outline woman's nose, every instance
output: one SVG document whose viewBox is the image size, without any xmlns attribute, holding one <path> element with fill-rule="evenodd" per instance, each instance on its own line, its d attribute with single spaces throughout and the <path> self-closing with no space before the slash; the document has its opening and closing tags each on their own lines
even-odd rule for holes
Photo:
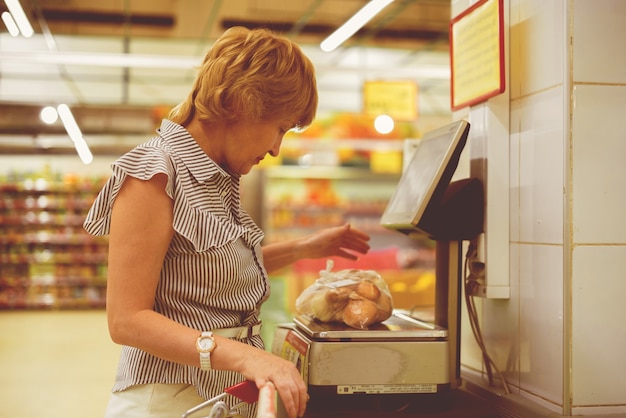
<svg viewBox="0 0 626 418">
<path fill-rule="evenodd" d="M 280 151 L 280 147 L 282 143 L 282 137 L 275 141 L 275 142 L 273 147 L 271 148 L 269 152 L 272 157 L 276 157 L 278 156 Z"/>
</svg>

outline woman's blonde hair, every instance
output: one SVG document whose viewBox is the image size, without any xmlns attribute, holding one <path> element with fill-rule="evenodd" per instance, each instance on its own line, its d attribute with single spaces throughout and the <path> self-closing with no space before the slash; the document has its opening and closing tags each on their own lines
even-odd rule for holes
<svg viewBox="0 0 626 418">
<path fill-rule="evenodd" d="M 257 29 L 251 30 L 241 27 L 234 27 L 227 30 L 214 44 L 205 56 L 192 90 L 187 99 L 171 110 L 169 119 L 183 126 L 187 125 L 196 114 L 200 121 L 221 121 L 233 122 L 241 118 L 249 118 L 260 121 L 274 117 L 293 117 L 296 123 L 293 128 L 302 129 L 311 124 L 315 116 L 318 100 L 314 68 L 312 63 L 295 43 L 266 29 Z"/>
</svg>

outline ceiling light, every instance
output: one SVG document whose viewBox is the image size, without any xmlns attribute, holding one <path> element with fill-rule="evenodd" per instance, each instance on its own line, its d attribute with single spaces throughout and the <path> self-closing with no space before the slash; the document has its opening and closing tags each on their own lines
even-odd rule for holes
<svg viewBox="0 0 626 418">
<path fill-rule="evenodd" d="M 40 119 L 45 123 L 49 125 L 50 125 L 56 122 L 58 118 L 58 113 L 56 109 L 54 107 L 50 106 L 46 106 L 41 110 L 40 115 Z"/>
<path fill-rule="evenodd" d="M 23 36 L 29 38 L 34 34 L 34 31 L 19 1 L 20 0 L 5 0 L 5 3 L 12 17 L 20 31 Z"/>
<path fill-rule="evenodd" d="M 76 122 L 70 109 L 66 104 L 61 104 L 57 106 L 58 114 L 67 132 L 74 144 L 76 150 L 81 160 L 85 164 L 90 164 L 93 160 L 93 156 L 87 144 L 77 123 Z"/>
<path fill-rule="evenodd" d="M 393 131 L 395 124 L 393 119 L 388 115 L 380 115 L 375 118 L 374 125 L 376 131 L 381 134 L 387 134 Z"/>
<path fill-rule="evenodd" d="M 19 34 L 19 30 L 11 14 L 7 11 L 4 11 L 1 16 L 4 23 L 7 28 L 8 32 L 14 37 L 18 36 Z"/>
<path fill-rule="evenodd" d="M 353 35 L 383 9 L 394 1 L 392 0 L 371 0 L 353 16 L 334 32 L 321 42 L 320 47 L 324 52 L 331 52 Z"/>
</svg>

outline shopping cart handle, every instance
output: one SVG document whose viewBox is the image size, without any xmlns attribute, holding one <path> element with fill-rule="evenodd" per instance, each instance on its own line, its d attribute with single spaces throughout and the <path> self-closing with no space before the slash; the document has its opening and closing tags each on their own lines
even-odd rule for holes
<svg viewBox="0 0 626 418">
<path fill-rule="evenodd" d="M 274 401 L 275 399 L 275 388 L 271 381 L 266 384 L 266 385 L 261 388 L 259 392 L 258 409 L 256 418 L 276 418 L 276 405 Z"/>
<path fill-rule="evenodd" d="M 224 392 L 236 397 L 245 402 L 251 404 L 257 402 L 259 395 L 259 391 L 257 388 L 255 383 L 251 381 L 244 381 L 233 386 L 226 388 Z"/>
</svg>

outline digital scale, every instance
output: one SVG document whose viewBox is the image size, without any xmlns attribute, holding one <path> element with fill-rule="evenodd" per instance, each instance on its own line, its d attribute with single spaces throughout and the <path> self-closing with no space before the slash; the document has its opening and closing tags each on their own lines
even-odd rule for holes
<svg viewBox="0 0 626 418">
<path fill-rule="evenodd" d="M 340 324 L 325 324 L 304 316 L 296 317 L 293 324 L 281 325 L 275 334 L 274 346 L 281 350 L 277 354 L 292 361 L 299 366 L 311 390 L 326 395 L 412 393 L 435 393 L 441 390 L 441 385 L 449 385 L 449 343 L 447 330 L 412 317 L 403 312 L 395 311 L 390 318 L 365 330 L 356 329 Z"/>
<path fill-rule="evenodd" d="M 381 219 L 381 225 L 409 236 L 425 234 L 436 242 L 436 277 L 434 310 L 426 320 L 408 311 L 394 310 L 391 317 L 366 329 L 355 329 L 341 323 L 325 323 L 302 315 L 294 318 L 293 323 L 278 325 L 274 335 L 271 352 L 295 363 L 307 384 L 310 398 L 308 409 L 355 400 L 362 405 L 373 400 L 399 399 L 405 401 L 454 389 L 460 385 L 460 322 L 462 255 L 460 246 L 463 240 L 476 238 L 483 228 L 483 187 L 477 179 L 467 179 L 450 183 L 468 136 L 469 124 L 465 121 L 458 121 L 424 135 L 400 181 Z M 278 407 L 279 418 L 286 417 L 280 401 Z"/>
</svg>

